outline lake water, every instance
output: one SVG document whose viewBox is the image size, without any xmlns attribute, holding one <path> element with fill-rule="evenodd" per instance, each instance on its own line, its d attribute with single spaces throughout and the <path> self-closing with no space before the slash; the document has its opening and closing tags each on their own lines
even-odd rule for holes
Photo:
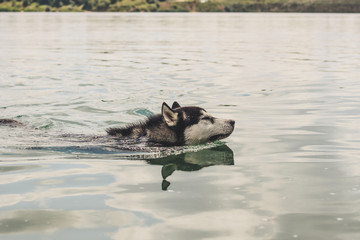
<svg viewBox="0 0 360 240">
<path fill-rule="evenodd" d="M 360 14 L 268 14 L 262 13 L 212 14 L 37 13 L 0 13 L 0 118 L 12 118 L 27 124 L 25 128 L 0 127 L 0 239 L 155 239 L 190 239 L 353 240 L 360 237 Z M 221 142 L 201 146 L 169 148 L 150 148 L 140 143 L 132 147 L 106 139 L 104 129 L 140 120 L 154 113 L 159 113 L 163 100 L 170 104 L 176 100 L 182 105 L 199 105 L 215 116 L 237 120 L 234 134 Z"/>
</svg>

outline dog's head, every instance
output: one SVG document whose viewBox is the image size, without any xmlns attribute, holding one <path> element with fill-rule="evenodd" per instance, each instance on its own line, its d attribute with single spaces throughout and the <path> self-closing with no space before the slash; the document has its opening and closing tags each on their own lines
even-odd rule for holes
<svg viewBox="0 0 360 240">
<path fill-rule="evenodd" d="M 178 135 L 182 135 L 185 144 L 188 145 L 201 144 L 217 140 L 226 138 L 233 132 L 235 124 L 234 120 L 216 118 L 206 112 L 203 108 L 197 107 L 182 107 L 176 102 L 174 102 L 171 108 L 164 102 L 162 106 L 162 113 L 163 119 L 168 126 L 176 131 Z"/>
</svg>

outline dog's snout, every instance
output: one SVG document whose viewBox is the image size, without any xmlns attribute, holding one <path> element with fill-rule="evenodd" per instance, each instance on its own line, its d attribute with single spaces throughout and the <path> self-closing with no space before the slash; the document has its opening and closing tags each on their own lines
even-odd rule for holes
<svg viewBox="0 0 360 240">
<path fill-rule="evenodd" d="M 229 123 L 232 124 L 230 125 L 234 127 L 235 123 L 235 121 L 233 120 L 229 120 Z"/>
</svg>

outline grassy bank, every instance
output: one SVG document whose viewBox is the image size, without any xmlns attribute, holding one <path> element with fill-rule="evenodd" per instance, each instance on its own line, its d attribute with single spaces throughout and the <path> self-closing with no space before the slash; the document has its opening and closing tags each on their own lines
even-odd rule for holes
<svg viewBox="0 0 360 240">
<path fill-rule="evenodd" d="M 167 0 L 77 0 L 0 0 L 0 11 L 67 11 L 101 11 L 124 12 L 339 12 L 360 13 L 360 0 Z"/>
</svg>

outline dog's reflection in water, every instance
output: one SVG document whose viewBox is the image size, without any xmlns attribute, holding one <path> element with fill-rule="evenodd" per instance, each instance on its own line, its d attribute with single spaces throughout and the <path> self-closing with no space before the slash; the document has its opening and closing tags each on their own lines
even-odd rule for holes
<svg viewBox="0 0 360 240">
<path fill-rule="evenodd" d="M 234 159 L 233 152 L 227 145 L 223 145 L 214 148 L 202 150 L 197 152 L 190 152 L 178 155 L 174 155 L 162 158 L 147 160 L 149 164 L 158 165 L 162 165 L 161 175 L 163 179 L 162 184 L 162 190 L 166 191 L 170 185 L 170 182 L 166 180 L 173 172 L 177 170 L 182 171 L 197 171 L 205 167 L 216 165 L 234 165 Z"/>
</svg>

